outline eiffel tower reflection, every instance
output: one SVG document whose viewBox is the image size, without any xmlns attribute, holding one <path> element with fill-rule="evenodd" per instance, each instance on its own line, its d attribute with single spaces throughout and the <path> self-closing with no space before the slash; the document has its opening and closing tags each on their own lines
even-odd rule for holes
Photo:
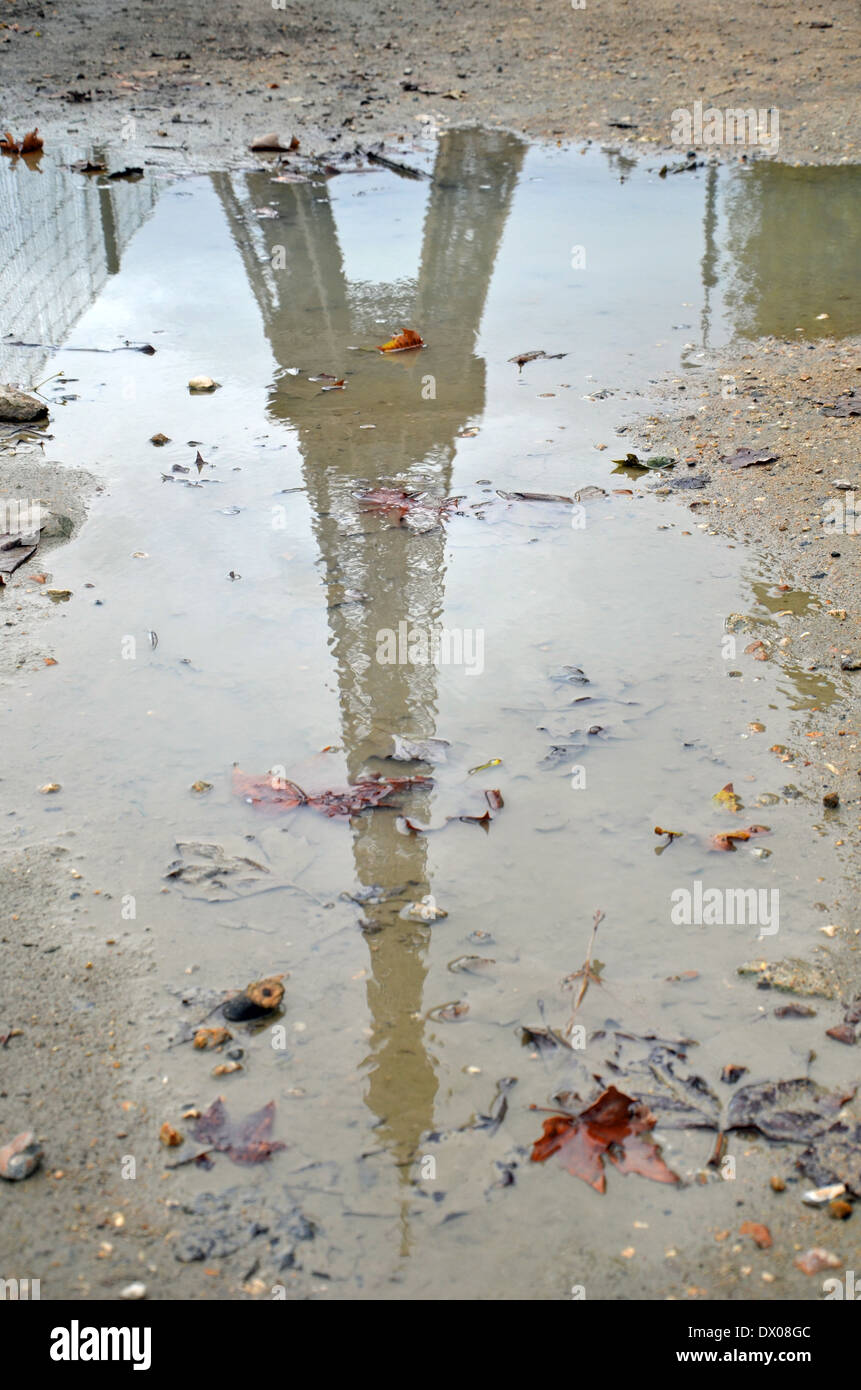
<svg viewBox="0 0 861 1390">
<path fill-rule="evenodd" d="M 442 137 L 428 190 L 420 263 L 415 279 L 372 285 L 347 281 L 328 184 L 274 185 L 266 172 L 246 176 L 254 204 L 277 200 L 280 218 L 260 223 L 265 250 L 251 251 L 237 191 L 227 175 L 214 180 L 242 254 L 274 355 L 283 370 L 270 396 L 269 411 L 296 430 L 324 582 L 332 595 L 353 589 L 368 601 L 330 604 L 330 646 L 337 669 L 343 747 L 350 781 L 360 777 L 369 755 L 380 752 L 382 731 L 420 738 L 435 734 L 438 670 L 432 665 L 382 665 L 376 659 L 378 629 L 397 629 L 400 619 L 426 631 L 441 622 L 445 598 L 445 536 L 443 527 L 421 534 L 361 514 L 354 495 L 363 485 L 395 480 L 442 498 L 449 494 L 457 433 L 485 407 L 485 364 L 474 350 L 498 249 L 527 147 L 510 134 L 460 130 Z M 433 1126 L 437 1079 L 425 1038 L 423 1006 L 427 928 L 403 921 L 385 892 L 409 883 L 411 899 L 430 892 L 425 839 L 398 834 L 391 814 L 365 814 L 352 821 L 354 868 L 360 885 L 382 889 L 382 900 L 366 903 L 370 971 L 367 993 L 371 1024 L 366 1102 L 376 1119 L 376 1132 L 406 1185 L 422 1133 Z M 418 328 L 432 350 L 387 358 L 348 350 L 351 344 L 372 344 L 405 326 Z M 299 396 L 286 369 L 296 365 L 349 377 L 346 391 Z M 285 270 L 271 269 L 279 245 L 284 245 Z M 402 1216 L 402 1241 L 408 1246 L 406 1223 Z"/>
</svg>

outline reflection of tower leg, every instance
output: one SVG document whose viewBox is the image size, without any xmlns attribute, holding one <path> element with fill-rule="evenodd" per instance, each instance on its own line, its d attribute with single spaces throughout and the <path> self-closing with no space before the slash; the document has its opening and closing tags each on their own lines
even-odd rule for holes
<svg viewBox="0 0 861 1390">
<path fill-rule="evenodd" d="M 383 664 L 378 659 L 378 631 L 397 630 L 401 619 L 426 632 L 439 624 L 444 608 L 445 538 L 442 528 L 421 535 L 362 516 L 353 495 L 359 484 L 395 476 L 438 497 L 449 494 L 456 433 L 484 408 L 484 365 L 473 353 L 493 267 L 526 146 L 509 135 L 458 131 L 441 140 L 425 223 L 422 258 L 411 318 L 434 350 L 393 360 L 358 358 L 347 351 L 368 301 L 351 305 L 331 206 L 316 187 L 277 186 L 282 220 L 268 220 L 259 228 L 266 255 L 253 255 L 232 188 L 226 179 L 217 183 L 235 231 L 276 358 L 282 366 L 310 364 L 350 379 L 345 395 L 300 396 L 285 377 L 270 403 L 273 413 L 289 420 L 298 431 L 307 493 L 330 601 L 330 646 L 337 666 L 343 743 L 349 776 L 357 778 L 370 755 L 388 751 L 388 733 L 426 736 L 436 732 L 436 669 L 433 665 Z M 424 1041 L 424 957 L 429 929 L 399 918 L 399 908 L 429 891 L 425 839 L 398 834 L 393 814 L 374 811 L 353 821 L 353 853 L 358 881 L 385 891 L 405 887 L 403 896 L 365 905 L 371 971 L 367 1102 L 403 1183 L 411 1182 L 421 1133 L 433 1126 L 436 1075 Z M 402 286 L 375 288 L 374 313 L 399 328 L 403 310 Z M 425 401 L 418 390 L 424 371 L 438 376 L 437 396 Z M 356 436 L 359 411 L 375 425 L 370 449 Z M 251 175 L 252 198 L 269 201 L 274 185 Z M 281 242 L 286 248 L 285 271 L 271 277 L 272 249 Z M 430 818 L 430 794 L 412 808 L 418 820 Z M 337 602 L 347 588 L 362 594 L 362 601 Z"/>
<path fill-rule="evenodd" d="M 710 295 L 718 281 L 718 251 L 716 243 L 718 172 L 716 165 L 711 165 L 707 168 L 704 219 L 704 249 L 701 266 L 704 299 L 701 319 L 702 347 L 708 346 L 710 327 Z"/>
</svg>

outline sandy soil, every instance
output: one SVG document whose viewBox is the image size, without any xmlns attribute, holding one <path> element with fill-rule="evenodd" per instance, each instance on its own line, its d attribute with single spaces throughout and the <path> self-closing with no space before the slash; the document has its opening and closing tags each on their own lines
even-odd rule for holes
<svg viewBox="0 0 861 1390">
<path fill-rule="evenodd" d="M 713 0 L 695 7 L 677 1 L 587 0 L 583 7 L 537 0 L 414 0 L 401 8 L 352 0 L 273 4 L 258 0 L 216 0 L 204 7 L 155 1 L 123 9 L 99 0 L 58 5 L 12 0 L 4 6 L 0 38 L 5 90 L 2 123 L 20 133 L 37 124 L 49 145 L 125 148 L 128 163 L 152 163 L 179 170 L 249 162 L 249 139 L 271 130 L 316 152 L 381 138 L 409 143 L 432 127 L 478 122 L 512 127 L 538 138 L 582 138 L 669 148 L 673 109 L 694 105 L 778 107 L 782 161 L 833 163 L 858 161 L 857 10 L 852 0 L 798 7 Z M 2 1136 L 32 1125 L 46 1144 L 45 1180 L 4 1189 L 4 1260 L 14 1249 L 22 1278 L 44 1269 L 43 1297 L 113 1298 L 132 1279 L 144 1279 L 154 1297 L 237 1298 L 262 1292 L 245 1281 L 252 1260 L 241 1243 L 212 1276 L 204 1261 L 177 1262 L 170 1247 L 196 1218 L 167 1204 L 158 1149 L 159 1077 L 139 1048 L 142 1019 L 166 1026 L 165 1003 L 148 996 L 139 965 L 109 933 L 85 922 L 78 890 L 97 900 L 89 921 L 98 923 L 99 885 L 77 883 L 74 844 L 47 843 L 0 857 L 1 1025 L 22 1030 L 2 1048 Z M 774 558 L 775 582 L 814 591 L 821 605 L 766 635 L 768 660 L 788 659 L 829 677 L 842 692 L 861 678 L 840 668 L 841 655 L 861 652 L 858 533 L 825 534 L 820 521 L 838 478 L 859 486 L 856 417 L 823 416 L 820 404 L 859 387 L 857 345 L 765 342 L 704 367 L 700 397 L 678 408 L 678 382 L 666 383 L 668 415 L 628 427 L 622 452 L 673 453 L 702 465 L 712 483 L 691 495 L 690 526 L 706 525 L 755 543 Z M 841 805 L 822 814 L 827 833 L 852 849 L 858 846 L 861 734 L 825 709 L 811 711 L 810 747 L 785 751 L 788 778 L 817 796 L 836 790 Z M 13 679 L 18 664 L 42 660 L 38 629 L 45 599 L 24 585 L 6 609 L 1 681 Z M 48 501 L 79 525 L 93 480 L 42 477 Z M 775 464 L 735 471 L 720 460 L 740 446 L 767 447 L 779 454 Z M 2 488 L 33 496 L 22 460 L 1 460 Z M 106 1149 L 141 1158 L 134 1183 L 97 1158 Z M 691 1286 L 722 1287 L 720 1257 L 711 1269 L 690 1270 Z M 720 394 L 726 376 L 735 377 L 735 395 Z M 721 1296 L 746 1295 L 731 1279 Z M 847 921 L 846 952 L 859 955 Z M 49 548 L 38 561 L 51 580 Z"/>
</svg>

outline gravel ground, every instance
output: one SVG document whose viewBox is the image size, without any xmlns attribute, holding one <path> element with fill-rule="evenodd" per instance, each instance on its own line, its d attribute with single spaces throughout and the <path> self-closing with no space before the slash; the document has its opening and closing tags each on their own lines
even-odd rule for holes
<svg viewBox="0 0 861 1390">
<path fill-rule="evenodd" d="M 775 599 L 776 627 L 739 629 L 738 665 L 744 667 L 763 651 L 744 653 L 746 644 L 765 639 L 767 659 L 792 666 L 811 676 L 811 689 L 822 688 L 822 701 L 813 698 L 806 732 L 808 747 L 778 753 L 818 799 L 836 792 L 841 807 L 822 810 L 829 835 L 855 849 L 861 842 L 861 727 L 850 711 L 861 687 L 861 472 L 858 460 L 859 415 L 826 412 L 861 407 L 861 341 L 808 343 L 767 339 L 730 351 L 703 369 L 698 390 L 691 388 L 690 376 L 665 382 L 664 396 L 672 412 L 625 431 L 623 452 L 677 457 L 673 480 L 707 475 L 710 483 L 689 493 L 690 526 L 706 526 L 735 537 L 770 559 L 775 586 L 786 586 L 788 608 L 793 590 L 811 594 L 812 603 L 803 614 L 781 613 L 779 591 Z M 775 456 L 773 462 L 733 468 L 729 462 L 742 448 Z M 828 682 L 844 699 L 833 704 Z M 677 404 L 683 389 L 685 405 L 681 414 Z"/>
<path fill-rule="evenodd" d="M 204 7 L 153 0 L 121 9 L 102 0 L 53 5 L 7 0 L 0 42 L 4 55 L 4 124 L 38 126 L 53 142 L 71 133 L 100 143 L 130 137 L 152 159 L 159 148 L 173 158 L 220 166 L 242 155 L 250 135 L 276 130 L 318 151 L 349 130 L 358 138 L 419 134 L 426 123 L 504 125 L 537 137 L 613 139 L 671 145 L 672 112 L 701 100 L 705 107 L 777 108 L 780 114 L 780 159 L 790 162 L 837 163 L 858 161 L 858 12 L 853 0 L 797 7 L 769 0 L 755 7 L 732 0 L 708 0 L 694 7 L 675 0 L 636 6 L 633 0 L 585 0 L 578 8 L 564 0 L 412 0 L 408 7 L 354 0 L 215 0 Z"/>
</svg>

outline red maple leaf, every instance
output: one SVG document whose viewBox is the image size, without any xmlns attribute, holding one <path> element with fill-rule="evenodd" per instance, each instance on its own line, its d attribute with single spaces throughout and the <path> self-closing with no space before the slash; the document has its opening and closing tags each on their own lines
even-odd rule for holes
<svg viewBox="0 0 861 1390">
<path fill-rule="evenodd" d="M 637 1173 L 654 1181 L 677 1184 L 680 1179 L 664 1164 L 659 1146 L 644 1136 L 655 1126 L 655 1118 L 642 1103 L 629 1098 L 611 1085 L 589 1106 L 577 1115 L 558 1113 L 544 1121 L 542 1137 L 534 1142 L 531 1158 L 532 1162 L 542 1162 L 557 1153 L 562 1164 L 569 1172 L 603 1193 L 607 1185 L 603 1159 L 607 1159 L 623 1173 Z"/>
</svg>

